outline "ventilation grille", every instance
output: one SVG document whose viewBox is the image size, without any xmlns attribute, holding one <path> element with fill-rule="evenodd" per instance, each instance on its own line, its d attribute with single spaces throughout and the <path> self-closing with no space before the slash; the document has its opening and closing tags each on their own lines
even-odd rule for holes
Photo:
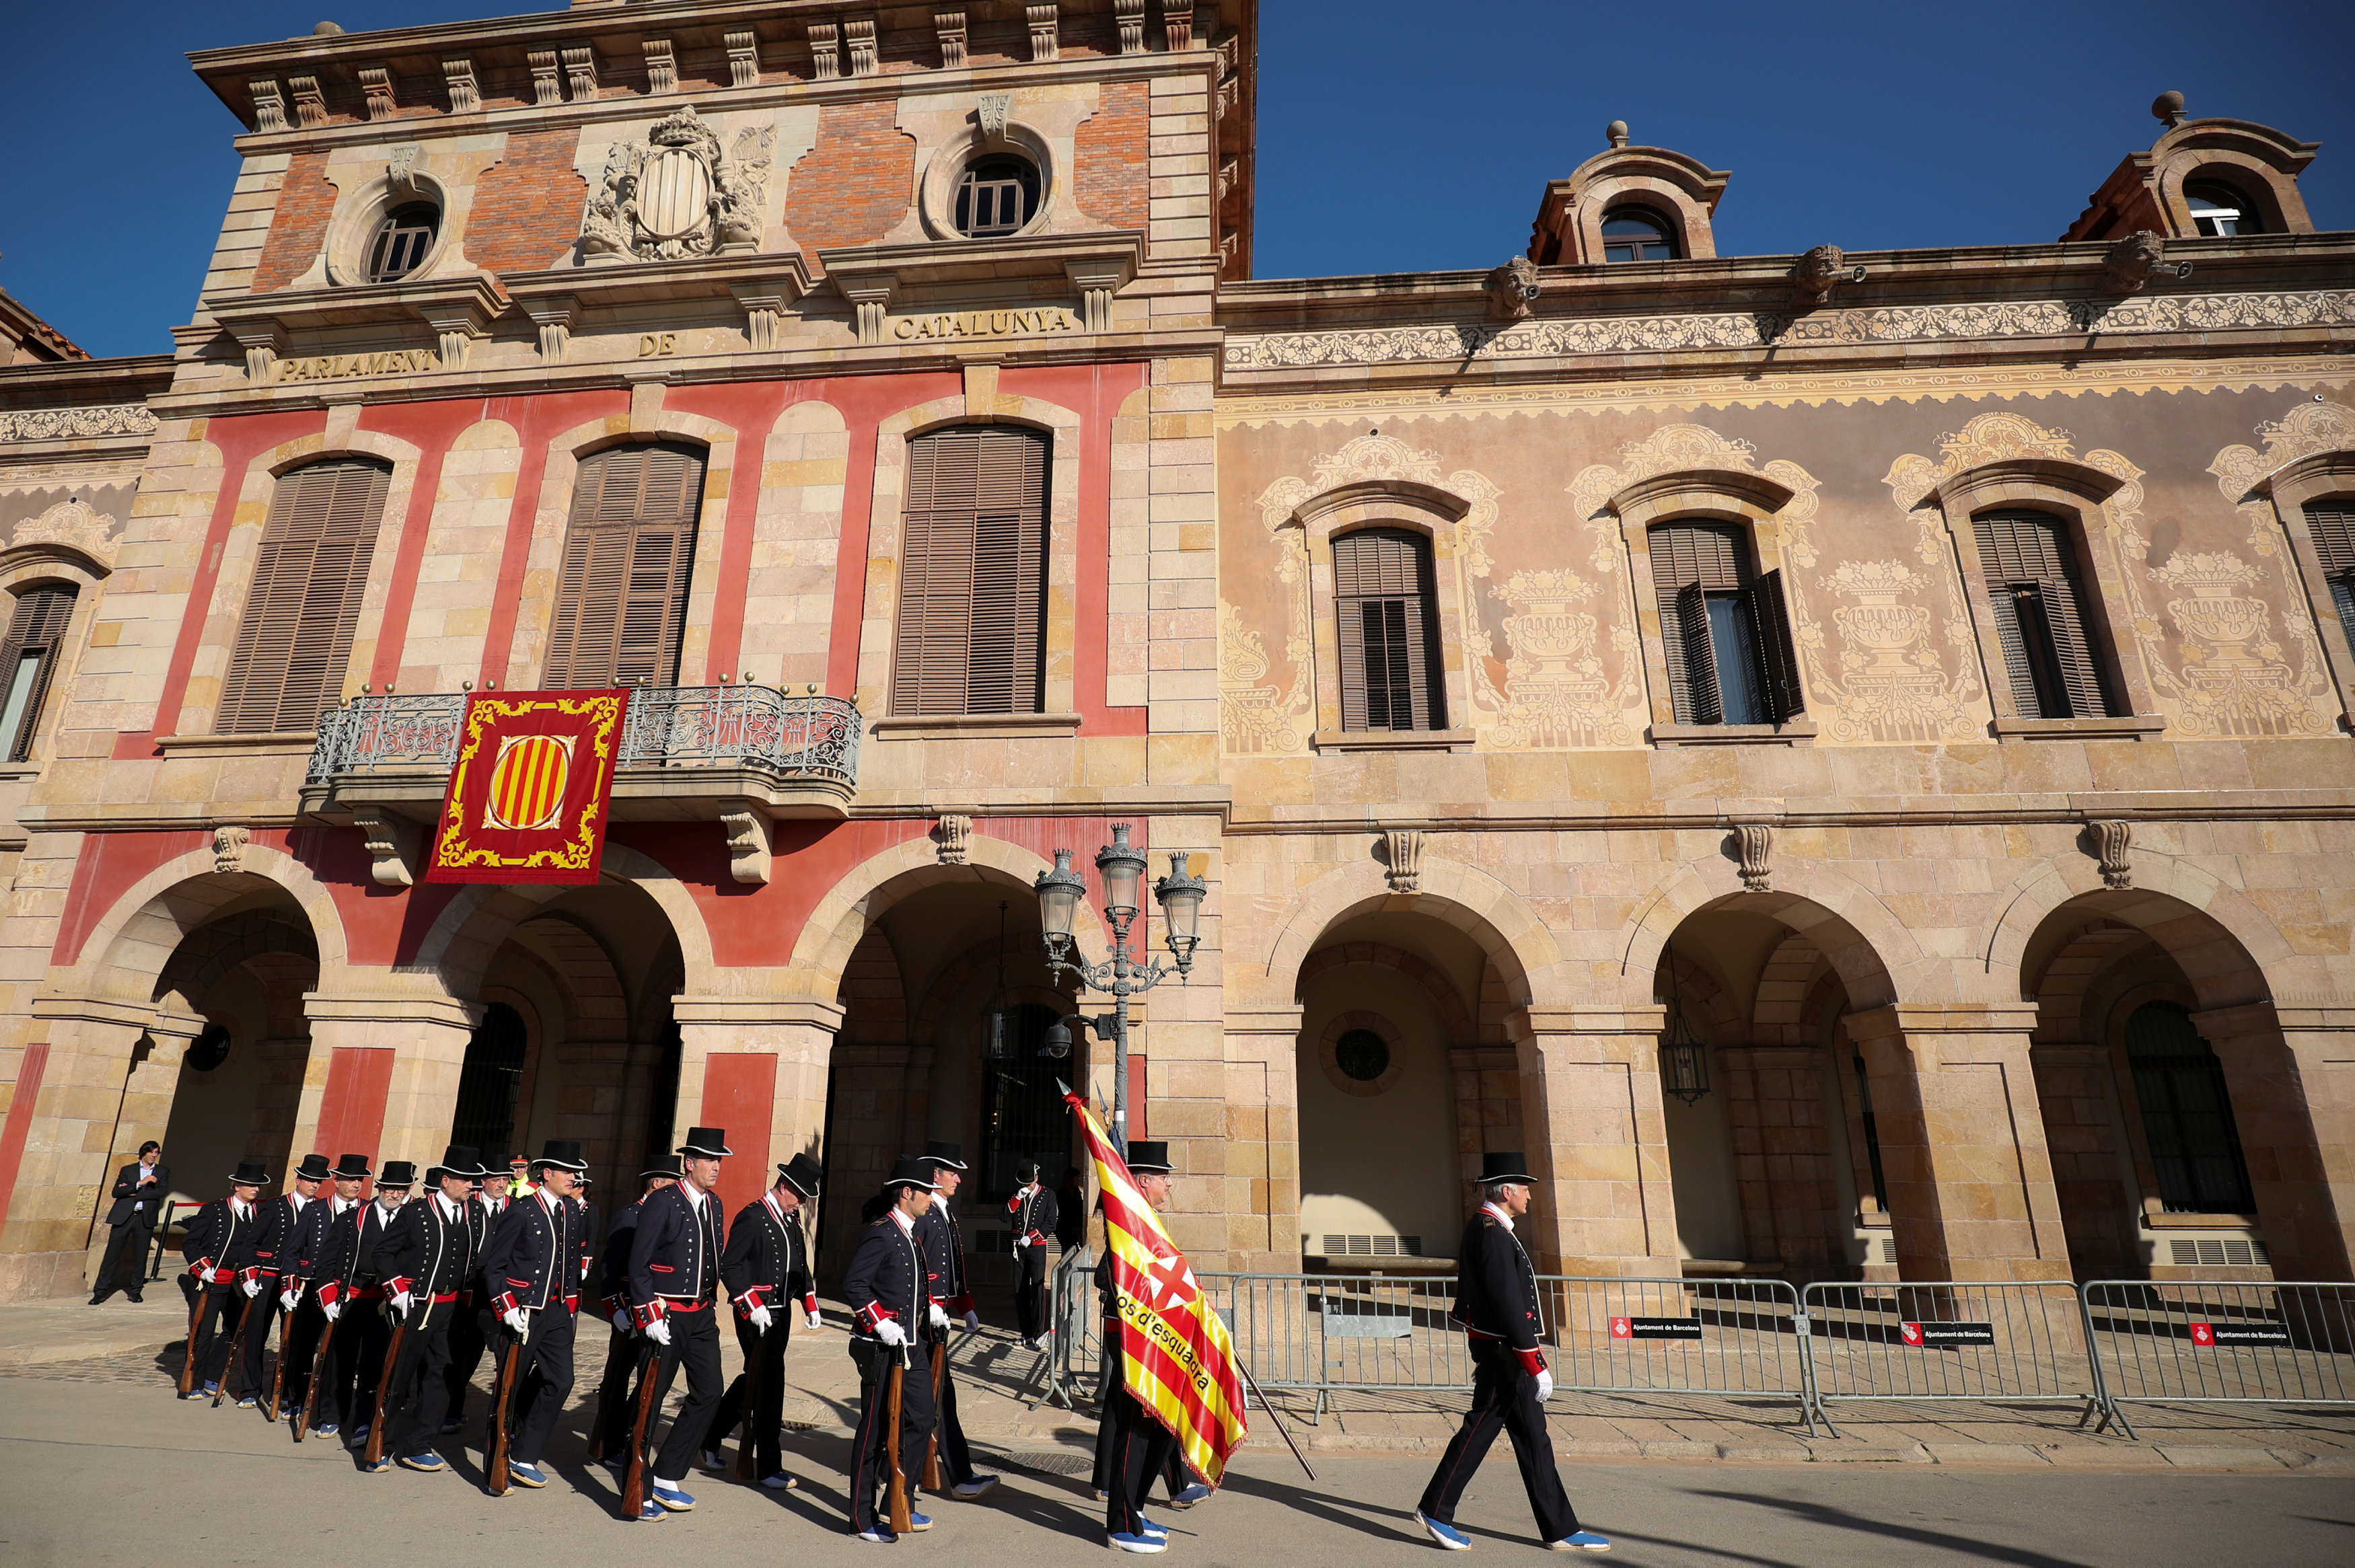
<svg viewBox="0 0 2355 1568">
<path fill-rule="evenodd" d="M 1881 1238 L 1878 1244 L 1881 1255 L 1880 1261 L 1886 1265 L 1894 1265 L 1899 1262 L 1893 1238 Z"/>
<path fill-rule="evenodd" d="M 1420 1236 L 1327 1234 L 1322 1237 L 1324 1256 L 1399 1256 L 1418 1257 L 1423 1255 Z"/>
<path fill-rule="evenodd" d="M 2243 1238 L 2170 1238 L 2171 1262 L 2173 1266 L 2252 1266 L 2270 1264 L 2266 1245 L 2264 1242 Z"/>
</svg>

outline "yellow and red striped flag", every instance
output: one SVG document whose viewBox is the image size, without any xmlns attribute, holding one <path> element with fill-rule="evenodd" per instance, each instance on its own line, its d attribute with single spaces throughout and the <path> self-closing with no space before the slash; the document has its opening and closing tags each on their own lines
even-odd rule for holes
<svg viewBox="0 0 2355 1568">
<path fill-rule="evenodd" d="M 1128 1392 L 1170 1432 L 1187 1466 L 1212 1488 L 1220 1484 L 1226 1461 L 1245 1439 L 1248 1422 L 1233 1349 L 1226 1325 L 1203 1297 L 1195 1276 L 1137 1189 L 1133 1177 L 1093 1114 L 1076 1093 L 1065 1096 L 1079 1118 L 1101 1188 L 1121 1332 L 1124 1383 Z"/>
</svg>

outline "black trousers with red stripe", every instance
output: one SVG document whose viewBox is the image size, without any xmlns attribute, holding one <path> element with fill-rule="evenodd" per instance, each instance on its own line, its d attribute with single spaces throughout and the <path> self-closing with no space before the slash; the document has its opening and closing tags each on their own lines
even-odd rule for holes
<svg viewBox="0 0 2355 1568">
<path fill-rule="evenodd" d="M 852 1532 L 863 1533 L 878 1525 L 879 1495 L 890 1480 L 889 1419 L 891 1368 L 900 1363 L 900 1351 L 876 1341 L 854 1339 L 849 1350 L 861 1379 L 861 1414 L 854 1445 L 849 1501 Z M 900 1452 L 903 1470 L 913 1484 L 921 1479 L 922 1457 L 935 1418 L 932 1394 L 928 1348 L 920 1340 L 905 1345 L 906 1360 L 901 1389 Z"/>
<path fill-rule="evenodd" d="M 1427 1518 L 1450 1523 L 1465 1488 L 1479 1467 L 1500 1428 L 1508 1432 L 1542 1540 L 1550 1544 L 1579 1531 L 1579 1523 L 1560 1478 L 1534 1378 L 1509 1348 L 1494 1341 L 1473 1340 L 1471 1349 L 1476 1372 L 1472 1404 L 1420 1501 L 1419 1510 Z"/>
</svg>

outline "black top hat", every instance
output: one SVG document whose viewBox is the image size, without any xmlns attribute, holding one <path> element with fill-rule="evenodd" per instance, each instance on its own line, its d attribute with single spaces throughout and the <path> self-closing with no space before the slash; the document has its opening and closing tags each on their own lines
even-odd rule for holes
<svg viewBox="0 0 2355 1568">
<path fill-rule="evenodd" d="M 888 1194 L 897 1187 L 915 1187 L 929 1192 L 937 1191 L 933 1179 L 934 1169 L 929 1160 L 904 1156 L 898 1159 L 890 1176 L 883 1184 L 883 1191 Z"/>
<path fill-rule="evenodd" d="M 577 1140 L 551 1139 L 544 1142 L 542 1155 L 529 1161 L 534 1167 L 552 1167 L 576 1173 L 587 1171 L 587 1162 L 581 1157 L 581 1143 Z"/>
<path fill-rule="evenodd" d="M 805 1152 L 795 1154 L 789 1162 L 777 1166 L 780 1179 L 805 1199 L 813 1199 L 817 1195 L 823 1170 L 819 1163 Z"/>
<path fill-rule="evenodd" d="M 1159 1173 L 1169 1174 L 1175 1171 L 1168 1156 L 1167 1140 L 1133 1139 L 1128 1143 L 1127 1167 L 1132 1174 Z"/>
<path fill-rule="evenodd" d="M 479 1152 L 474 1147 L 453 1144 L 446 1147 L 442 1161 L 428 1169 L 427 1179 L 432 1181 L 446 1176 L 473 1179 L 485 1176 L 489 1173 L 479 1165 Z"/>
<path fill-rule="evenodd" d="M 375 1183 L 378 1189 L 406 1189 L 414 1185 L 417 1179 L 417 1169 L 414 1162 L 407 1160 L 389 1160 Z"/>
<path fill-rule="evenodd" d="M 682 1171 L 674 1164 L 669 1166 L 652 1166 L 642 1171 L 638 1179 L 642 1181 L 663 1180 L 676 1181 L 681 1179 Z"/>
<path fill-rule="evenodd" d="M 314 1181 L 325 1181 L 333 1175 L 326 1156 L 321 1153 L 314 1153 L 305 1156 L 293 1173 L 293 1177 Z"/>
<path fill-rule="evenodd" d="M 970 1169 L 961 1158 L 961 1143 L 936 1140 L 928 1142 L 924 1158 L 925 1162 L 932 1166 L 964 1172 Z"/>
<path fill-rule="evenodd" d="M 336 1180 L 364 1180 L 371 1174 L 368 1159 L 366 1155 L 346 1153 L 338 1157 L 333 1174 Z"/>
<path fill-rule="evenodd" d="M 1020 1163 L 1017 1169 L 1018 1180 L 1024 1183 L 1034 1183 L 1039 1181 L 1041 1175 L 1040 1165 L 1035 1160 L 1027 1160 Z"/>
<path fill-rule="evenodd" d="M 733 1152 L 726 1145 L 724 1128 L 695 1127 L 690 1128 L 686 1139 L 677 1151 L 683 1156 L 708 1158 L 722 1158 L 730 1156 Z"/>
<path fill-rule="evenodd" d="M 249 1185 L 257 1187 L 269 1185 L 272 1181 L 265 1160 L 245 1160 L 239 1162 L 234 1174 L 230 1179 L 233 1186 Z"/>
<path fill-rule="evenodd" d="M 1490 1151 L 1483 1153 L 1483 1168 L 1475 1184 L 1485 1186 L 1501 1183 L 1529 1184 L 1534 1180 L 1528 1172 L 1525 1156 L 1518 1151 L 1502 1152 Z"/>
</svg>

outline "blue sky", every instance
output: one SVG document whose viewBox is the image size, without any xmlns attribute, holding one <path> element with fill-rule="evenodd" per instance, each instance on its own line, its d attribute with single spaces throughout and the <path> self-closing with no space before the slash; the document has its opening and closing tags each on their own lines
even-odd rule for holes
<svg viewBox="0 0 2355 1568">
<path fill-rule="evenodd" d="M 2325 146 L 2302 183 L 2318 227 L 2355 229 L 2355 5 L 1982 0 L 1974 5 L 1593 5 L 1551 0 L 1263 0 L 1256 272 L 1264 278 L 1490 266 L 1524 248 L 1541 187 L 1602 147 L 1604 123 L 1625 118 L 1637 142 L 1670 146 L 1733 174 L 1715 225 L 1721 253 L 1788 253 L 1828 241 L 1853 250 L 2054 239 L 2120 158 L 2158 133 L 2146 106 L 2161 90 L 2182 90 L 2192 113 L 2256 120 Z M 352 30 L 498 14 L 496 0 L 229 0 L 48 5 L 0 3 L 0 50 L 18 66 L 0 103 L 0 141 L 12 154 L 0 193 L 0 285 L 97 354 L 161 353 L 191 310 L 235 171 L 231 118 L 186 67 L 184 50 L 304 34 L 325 14 Z"/>
</svg>

